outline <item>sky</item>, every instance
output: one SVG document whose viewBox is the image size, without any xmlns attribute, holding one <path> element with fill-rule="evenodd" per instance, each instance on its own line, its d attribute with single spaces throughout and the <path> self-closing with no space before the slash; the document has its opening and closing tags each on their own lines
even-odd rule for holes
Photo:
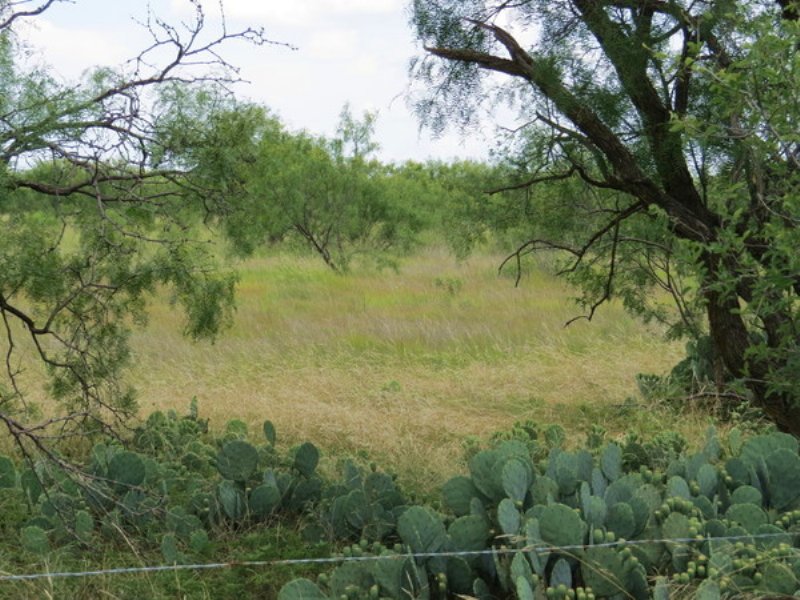
<svg viewBox="0 0 800 600">
<path fill-rule="evenodd" d="M 409 59 L 422 53 L 408 25 L 407 0 L 223 0 L 228 30 L 249 27 L 263 27 L 268 38 L 293 45 L 297 49 L 268 45 L 258 47 L 234 41 L 223 50 L 224 58 L 241 69 L 241 77 L 250 82 L 236 87 L 237 96 L 266 105 L 292 130 L 304 129 L 316 134 L 333 135 L 342 107 L 348 102 L 356 116 L 367 110 L 378 112 L 375 137 L 380 146 L 379 158 L 386 161 L 476 158 L 487 157 L 490 132 L 473 132 L 467 138 L 454 129 L 435 139 L 429 131 L 421 130 L 407 98 L 411 83 L 408 74 Z M 76 0 L 55 5 L 17 30 L 31 46 L 38 60 L 47 64 L 64 80 L 76 79 L 88 67 L 100 65 L 116 66 L 137 54 L 148 42 L 148 33 L 135 21 L 145 19 L 148 6 L 168 22 L 177 23 L 193 14 L 188 0 Z M 204 0 L 211 28 L 218 24 L 219 0 Z"/>
</svg>

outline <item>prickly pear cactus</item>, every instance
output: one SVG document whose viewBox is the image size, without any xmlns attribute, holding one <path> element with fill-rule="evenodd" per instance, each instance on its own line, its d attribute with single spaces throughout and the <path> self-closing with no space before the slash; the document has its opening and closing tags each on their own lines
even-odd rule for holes
<svg viewBox="0 0 800 600">
<path fill-rule="evenodd" d="M 0 455 L 0 488 L 13 488 L 16 486 L 17 474 L 14 464 L 9 457 Z"/>
<path fill-rule="evenodd" d="M 275 484 L 264 484 L 253 489 L 250 494 L 248 501 L 248 506 L 251 513 L 257 518 L 265 518 L 278 508 L 281 502 L 281 493 Z"/>
<path fill-rule="evenodd" d="M 45 530 L 38 526 L 32 525 L 23 528 L 20 532 L 20 541 L 23 548 L 29 552 L 41 555 L 46 554 L 51 550 L 49 539 Z"/>
<path fill-rule="evenodd" d="M 411 547 L 413 553 L 429 553 L 438 551 L 446 544 L 447 536 L 444 524 L 441 519 L 430 510 L 419 506 L 415 506 L 406 510 L 398 520 L 398 532 L 403 542 Z"/>
<path fill-rule="evenodd" d="M 108 464 L 108 478 L 114 482 L 118 488 L 124 489 L 138 486 L 143 483 L 146 474 L 145 465 L 142 459 L 138 454 L 127 451 L 122 451 L 113 455 Z"/>
<path fill-rule="evenodd" d="M 319 451 L 311 442 L 306 442 L 299 447 L 295 456 L 294 466 L 304 477 L 311 477 L 314 473 L 319 462 Z"/>
<path fill-rule="evenodd" d="M 228 518 L 234 521 L 239 521 L 245 516 L 246 510 L 246 499 L 241 488 L 231 481 L 225 480 L 220 483 L 217 488 L 217 496 L 224 513 Z"/>
<path fill-rule="evenodd" d="M 275 446 L 277 438 L 276 430 L 274 425 L 271 421 L 267 420 L 263 422 L 262 430 L 266 440 L 271 446 Z"/>
<path fill-rule="evenodd" d="M 325 595 L 315 583 L 307 579 L 303 578 L 292 581 L 284 586 L 280 591 L 278 596 L 278 600 L 329 600 L 329 596 Z"/>
<path fill-rule="evenodd" d="M 225 479 L 238 482 L 245 482 L 254 474 L 258 466 L 258 451 L 250 444 L 242 440 L 234 439 L 225 444 L 217 456 L 216 465 L 219 472 Z"/>
</svg>

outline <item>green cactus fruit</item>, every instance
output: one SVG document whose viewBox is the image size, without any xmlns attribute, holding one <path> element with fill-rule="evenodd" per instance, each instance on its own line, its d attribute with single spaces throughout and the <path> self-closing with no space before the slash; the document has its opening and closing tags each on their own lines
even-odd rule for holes
<svg viewBox="0 0 800 600">
<path fill-rule="evenodd" d="M 245 516 L 246 502 L 245 497 L 243 492 L 236 484 L 226 479 L 217 485 L 217 495 L 219 503 L 227 517 L 234 521 L 239 521 Z"/>
<path fill-rule="evenodd" d="M 323 593 L 315 583 L 305 578 L 292 580 L 282 587 L 278 595 L 278 600 L 329 600 L 329 597 Z"/>
<path fill-rule="evenodd" d="M 586 526 L 577 513 L 568 506 L 561 504 L 552 504 L 545 507 L 539 520 L 539 524 L 542 540 L 553 546 L 575 546 L 583 544 Z"/>
<path fill-rule="evenodd" d="M 611 506 L 608 510 L 606 521 L 606 526 L 613 531 L 619 536 L 625 538 L 629 538 L 633 536 L 636 530 L 636 525 L 633 510 L 629 504 L 625 502 L 620 502 Z"/>
<path fill-rule="evenodd" d="M 447 481 L 442 488 L 442 492 L 444 504 L 458 517 L 470 514 L 470 504 L 472 499 L 478 497 L 480 493 L 470 478 L 462 476 L 457 476 Z"/>
<path fill-rule="evenodd" d="M 277 437 L 276 436 L 276 430 L 274 424 L 269 420 L 265 420 L 263 424 L 262 429 L 264 436 L 267 441 L 271 446 L 275 446 Z"/>
<path fill-rule="evenodd" d="M 280 492 L 275 484 L 262 484 L 251 491 L 248 502 L 248 506 L 251 514 L 257 518 L 262 519 L 268 517 L 280 504 L 281 500 L 281 496 Z"/>
<path fill-rule="evenodd" d="M 245 482 L 254 474 L 258 466 L 258 451 L 250 444 L 242 440 L 235 439 L 225 443 L 217 456 L 216 462 L 216 466 L 221 476 L 225 479 L 238 482 Z"/>
<path fill-rule="evenodd" d="M 414 506 L 403 512 L 398 521 L 397 530 L 400 537 L 404 543 L 410 546 L 413 553 L 429 553 L 439 551 L 446 542 L 447 538 L 445 527 L 441 519 L 428 509 L 418 506 Z"/>
<path fill-rule="evenodd" d="M 730 497 L 730 504 L 743 504 L 748 503 L 760 506 L 763 504 L 763 496 L 759 490 L 749 485 L 743 485 L 736 488 L 732 493 Z"/>
<path fill-rule="evenodd" d="M 312 476 L 319 462 L 320 455 L 318 449 L 311 442 L 304 442 L 298 449 L 295 456 L 294 468 L 307 478 Z"/>
<path fill-rule="evenodd" d="M 617 445 L 612 443 L 606 446 L 600 458 L 600 463 L 601 469 L 605 477 L 611 482 L 615 481 L 622 476 L 622 449 Z"/>
<path fill-rule="evenodd" d="M 525 499 L 533 479 L 533 473 L 531 467 L 526 463 L 518 459 L 514 458 L 507 461 L 503 466 L 501 478 L 503 489 L 510 500 L 517 503 L 521 506 Z"/>
<path fill-rule="evenodd" d="M 482 517 L 471 515 L 467 515 L 456 519 L 451 523 L 448 529 L 451 548 L 456 551 L 477 551 L 485 549 L 488 541 L 491 536 L 489 525 Z"/>
<path fill-rule="evenodd" d="M 146 471 L 144 463 L 139 455 L 128 451 L 123 451 L 115 454 L 110 460 L 108 464 L 108 477 L 117 485 L 118 489 L 123 489 L 141 485 L 145 478 Z"/>
<path fill-rule="evenodd" d="M 800 456 L 795 452 L 783 448 L 770 453 L 765 459 L 768 475 L 767 488 L 771 507 L 781 511 L 794 507 L 800 495 Z"/>
<path fill-rule="evenodd" d="M 740 525 L 749 533 L 753 533 L 762 525 L 766 524 L 769 521 L 767 515 L 761 507 L 753 504 L 745 503 L 731 505 L 725 514 L 726 518 Z"/>
<path fill-rule="evenodd" d="M 13 462 L 6 456 L 0 455 L 0 489 L 4 488 L 9 489 L 16 487 L 17 479 L 17 473 Z"/>
<path fill-rule="evenodd" d="M 507 536 L 514 536 L 518 534 L 521 524 L 521 515 L 519 511 L 515 506 L 513 501 L 505 497 L 498 506 L 497 513 L 497 520 L 503 533 Z"/>
</svg>

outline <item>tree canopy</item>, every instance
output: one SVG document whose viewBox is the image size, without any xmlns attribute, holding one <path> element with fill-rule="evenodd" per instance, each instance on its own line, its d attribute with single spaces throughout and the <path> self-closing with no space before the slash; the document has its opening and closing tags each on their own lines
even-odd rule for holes
<svg viewBox="0 0 800 600">
<path fill-rule="evenodd" d="M 14 26 L 24 19 L 42 14 L 59 0 L 0 2 L 0 315 L 4 376 L 0 382 L 0 421 L 22 448 L 46 450 L 48 437 L 64 438 L 110 428 L 133 411 L 133 392 L 121 383 L 120 371 L 131 358 L 127 341 L 130 324 L 146 320 L 145 304 L 148 296 L 165 286 L 186 312 L 185 331 L 193 337 L 213 336 L 231 316 L 235 276 L 216 268 L 209 244 L 191 227 L 224 191 L 213 180 L 195 178 L 177 157 L 188 149 L 166 130 L 175 122 L 176 107 L 188 93 L 209 112 L 225 101 L 228 86 L 238 79 L 235 69 L 222 58 L 225 44 L 234 39 L 260 44 L 268 42 L 261 31 L 250 29 L 234 32 L 211 28 L 200 3 L 192 2 L 194 18 L 175 27 L 151 13 L 144 24 L 151 36 L 151 45 L 119 70 L 96 68 L 77 83 L 62 84 L 45 71 L 20 67 L 18 60 L 23 54 Z M 44 363 L 49 377 L 48 393 L 63 407 L 38 425 L 23 372 L 34 364 L 30 353 Z"/>
<path fill-rule="evenodd" d="M 800 264 L 797 253 L 800 206 L 797 194 L 799 155 L 797 94 L 800 73 L 797 4 L 789 1 L 561 0 L 508 2 L 414 0 L 411 21 L 428 54 L 412 67 L 430 92 L 417 100 L 420 112 L 431 126 L 468 122 L 483 107 L 508 103 L 518 110 L 519 119 L 508 161 L 516 175 L 504 188 L 520 190 L 547 183 L 547 191 L 533 191 L 528 213 L 517 212 L 517 223 L 527 233 L 514 256 L 545 248 L 557 248 L 573 257 L 563 272 L 581 286 L 589 319 L 604 301 L 617 297 L 643 316 L 668 321 L 675 335 L 709 336 L 721 367 L 746 386 L 755 401 L 783 429 L 800 435 L 799 329 Z M 678 311 L 665 311 L 653 289 L 661 289 L 674 299 Z"/>
</svg>

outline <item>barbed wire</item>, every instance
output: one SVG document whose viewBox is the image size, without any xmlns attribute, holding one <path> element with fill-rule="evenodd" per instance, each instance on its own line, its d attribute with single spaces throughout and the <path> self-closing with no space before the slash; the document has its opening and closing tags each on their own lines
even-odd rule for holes
<svg viewBox="0 0 800 600">
<path fill-rule="evenodd" d="M 496 548 L 484 550 L 406 553 L 360 556 L 338 556 L 311 558 L 236 561 L 209 563 L 183 564 L 125 567 L 83 571 L 0 575 L 0 582 L 26 581 L 40 579 L 72 578 L 194 570 L 208 570 L 244 567 L 265 567 L 333 564 L 351 562 L 367 562 L 433 558 L 492 556 L 514 554 L 521 552 L 541 554 L 563 552 L 571 552 L 596 548 L 608 548 L 663 544 L 695 544 L 714 541 L 738 541 L 777 538 L 783 538 L 794 535 L 791 531 L 759 534 L 711 537 L 661 538 L 642 540 L 619 540 L 594 544 L 581 544 L 557 546 L 525 546 L 521 548 Z"/>
</svg>

